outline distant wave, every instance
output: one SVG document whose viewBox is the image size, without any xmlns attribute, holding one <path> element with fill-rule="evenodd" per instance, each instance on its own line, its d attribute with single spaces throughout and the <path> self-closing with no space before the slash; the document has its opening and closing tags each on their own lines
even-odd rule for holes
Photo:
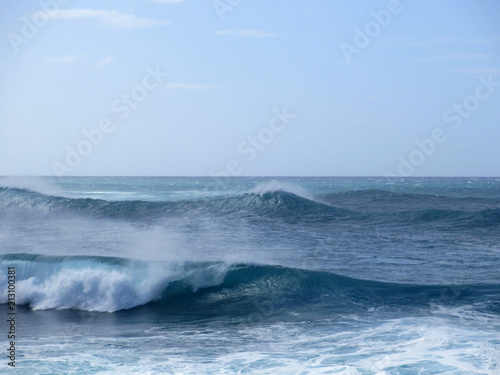
<svg viewBox="0 0 500 375">
<path fill-rule="evenodd" d="M 442 195 L 407 193 L 376 189 L 360 189 L 362 190 L 345 191 L 320 195 L 320 199 L 330 204 L 341 205 L 361 205 L 371 207 L 379 206 L 377 207 L 391 208 L 421 206 L 457 207 L 494 208 L 500 208 L 500 198 L 470 197 L 459 197 Z M 444 188 L 442 192 L 447 192 Z"/>
<path fill-rule="evenodd" d="M 49 195 L 54 195 L 63 196 L 64 194 L 63 189 L 54 184 L 50 184 L 42 178 L 34 177 L 0 177 L 0 188 L 7 188 L 25 190 L 39 193 Z"/>
<path fill-rule="evenodd" d="M 389 307 L 401 309 L 410 308 L 423 308 L 432 304 L 445 305 L 480 305 L 492 312 L 499 313 L 500 284 L 456 285 L 418 285 L 389 283 L 351 278 L 331 273 L 269 265 L 245 264 L 230 264 L 218 262 L 151 263 L 121 258 L 86 256 L 47 256 L 28 254 L 10 254 L 0 256 L 0 303 L 6 303 L 7 266 L 16 267 L 17 303 L 27 305 L 36 310 L 53 309 L 73 309 L 90 311 L 111 312 L 130 309 L 145 305 L 161 309 L 167 313 L 193 315 L 245 315 L 257 309 L 271 308 L 277 311 L 292 311 L 298 309 L 311 309 L 316 315 L 328 317 L 334 314 L 361 313 L 373 308 Z"/>
<path fill-rule="evenodd" d="M 239 215 L 243 217 L 262 216 L 288 218 L 292 220 L 302 218 L 306 219 L 318 215 L 318 219 L 345 217 L 350 211 L 341 209 L 282 190 L 253 192 L 227 197 L 222 197 L 199 199 L 191 199 L 176 201 L 143 201 L 137 200 L 115 201 L 108 201 L 100 199 L 82 198 L 69 198 L 42 194 L 27 189 L 9 188 L 0 188 L 0 209 L 37 210 L 43 212 L 80 212 L 100 216 L 124 218 L 153 218 L 165 215 L 173 215 L 185 213 L 191 211 L 216 215 Z"/>
<path fill-rule="evenodd" d="M 265 194 L 280 192 L 290 193 L 303 198 L 310 200 L 314 200 L 314 198 L 302 187 L 298 185 L 281 181 L 272 180 L 267 182 L 258 184 L 257 186 L 250 191 L 250 193 L 257 194 L 262 196 Z"/>
<path fill-rule="evenodd" d="M 385 223 L 390 222 L 397 225 L 424 224 L 438 222 L 452 228 L 494 228 L 500 226 L 500 204 L 497 199 L 470 199 L 394 193 L 377 190 L 366 190 L 322 195 L 317 198 L 308 198 L 306 194 L 301 195 L 288 191 L 286 187 L 271 184 L 261 186 L 247 193 L 225 197 L 217 197 L 181 200 L 177 201 L 148 201 L 134 200 L 114 201 L 86 198 L 72 198 L 42 194 L 28 189 L 0 187 L 0 212 L 49 213 L 58 214 L 77 213 L 102 217 L 135 220 L 153 220 L 157 218 L 188 214 L 203 214 L 213 217 L 227 217 L 237 219 L 259 219 L 264 218 L 281 220 L 291 223 L 323 223 L 335 221 L 359 221 L 377 223 Z"/>
<path fill-rule="evenodd" d="M 427 194 L 401 193 L 375 189 L 359 190 L 325 194 L 318 198 L 328 204 L 343 208 L 347 207 L 351 210 L 361 210 L 373 220 L 388 221 L 404 224 L 421 224 L 439 222 L 446 224 L 451 227 L 462 228 L 487 228 L 500 226 L 500 199 L 496 198 L 458 197 L 442 196 Z"/>
</svg>

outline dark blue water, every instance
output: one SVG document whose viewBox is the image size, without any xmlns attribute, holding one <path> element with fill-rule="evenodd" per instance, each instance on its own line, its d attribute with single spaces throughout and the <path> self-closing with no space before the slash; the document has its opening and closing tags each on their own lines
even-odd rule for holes
<svg viewBox="0 0 500 375">
<path fill-rule="evenodd" d="M 7 314 L 7 267 L 16 267 L 19 342 L 17 370 L 24 374 L 109 373 L 249 373 L 430 374 L 500 374 L 500 178 L 243 178 L 220 180 L 205 178 L 140 178 L 5 178 L 0 181 L 0 313 Z"/>
</svg>

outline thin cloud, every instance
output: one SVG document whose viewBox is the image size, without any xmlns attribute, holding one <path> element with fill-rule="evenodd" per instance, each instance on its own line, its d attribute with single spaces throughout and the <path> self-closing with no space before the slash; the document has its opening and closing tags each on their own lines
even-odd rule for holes
<svg viewBox="0 0 500 375">
<path fill-rule="evenodd" d="M 416 95 L 412 94 L 377 94 L 373 95 L 369 95 L 365 97 L 368 99 L 386 99 L 399 98 L 403 98 L 416 97 Z"/>
<path fill-rule="evenodd" d="M 206 90 L 221 89 L 224 87 L 213 85 L 204 84 L 182 83 L 168 83 L 164 85 L 164 88 L 168 90 Z"/>
<path fill-rule="evenodd" d="M 112 63 L 113 61 L 113 56 L 108 56 L 104 58 L 104 59 L 93 64 L 93 66 L 100 67 L 106 66 Z"/>
<path fill-rule="evenodd" d="M 493 74 L 495 75 L 500 74 L 500 69 L 498 68 L 456 68 L 452 69 L 449 69 L 449 71 L 458 73 L 473 74 L 479 75 L 480 74 Z"/>
<path fill-rule="evenodd" d="M 53 63 L 64 64 L 73 62 L 77 60 L 79 56 L 75 55 L 68 55 L 66 56 L 53 56 L 47 59 L 46 62 L 49 63 Z"/>
<path fill-rule="evenodd" d="M 268 32 L 260 30 L 246 29 L 241 29 L 239 30 L 222 30 L 216 31 L 216 35 L 221 36 L 247 37 L 254 38 L 276 37 L 280 35 L 277 34 Z"/>
<path fill-rule="evenodd" d="M 446 60 L 461 60 L 468 59 L 485 58 L 490 56 L 486 54 L 470 54 L 466 55 L 462 54 L 463 55 L 450 55 L 425 58 L 417 60 L 417 62 L 430 62 Z"/>
<path fill-rule="evenodd" d="M 442 37 L 428 38 L 406 37 L 389 37 L 385 39 L 378 41 L 379 44 L 394 47 L 408 47 L 431 46 L 438 46 L 454 44 L 466 44 L 471 45 L 500 43 L 500 38 L 479 39 L 467 38 Z"/>
<path fill-rule="evenodd" d="M 177 4 L 182 2 L 185 0 L 145 0 L 145 1 L 157 3 L 170 4 Z"/>
<path fill-rule="evenodd" d="M 169 25 L 169 21 L 150 18 L 137 17 L 137 16 L 116 11 L 112 11 L 92 9 L 65 9 L 63 10 L 57 10 L 46 12 L 38 12 L 34 17 L 39 13 L 39 17 L 43 17 L 51 19 L 78 19 L 87 18 L 96 19 L 108 26 L 119 28 L 133 29 L 137 29 L 156 26 Z"/>
</svg>

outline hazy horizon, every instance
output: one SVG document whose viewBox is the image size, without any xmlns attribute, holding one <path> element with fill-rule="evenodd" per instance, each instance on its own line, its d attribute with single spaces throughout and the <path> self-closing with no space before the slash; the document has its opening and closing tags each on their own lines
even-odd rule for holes
<svg viewBox="0 0 500 375">
<path fill-rule="evenodd" d="M 0 178 L 61 178 L 68 177 L 72 178 L 81 177 L 107 177 L 126 178 L 141 177 L 164 178 L 413 178 L 417 179 L 424 178 L 484 178 L 500 178 L 500 176 L 480 176 L 468 175 L 464 176 L 452 175 L 448 176 L 444 175 L 426 176 L 392 176 L 370 175 L 251 175 L 229 176 L 194 175 L 77 175 L 65 176 L 43 175 L 1 175 Z"/>
</svg>

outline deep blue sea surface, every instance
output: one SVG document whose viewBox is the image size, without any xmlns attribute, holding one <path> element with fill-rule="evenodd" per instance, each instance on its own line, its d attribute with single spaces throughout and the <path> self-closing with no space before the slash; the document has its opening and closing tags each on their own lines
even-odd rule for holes
<svg viewBox="0 0 500 375">
<path fill-rule="evenodd" d="M 454 374 L 500 374 L 500 178 L 232 178 L 224 181 L 211 178 L 108 177 L 78 177 L 70 178 L 0 178 L 0 340 L 4 354 L 0 358 L 0 373 L 24 374 Z M 7 267 L 16 268 L 16 369 L 7 366 Z"/>
</svg>

